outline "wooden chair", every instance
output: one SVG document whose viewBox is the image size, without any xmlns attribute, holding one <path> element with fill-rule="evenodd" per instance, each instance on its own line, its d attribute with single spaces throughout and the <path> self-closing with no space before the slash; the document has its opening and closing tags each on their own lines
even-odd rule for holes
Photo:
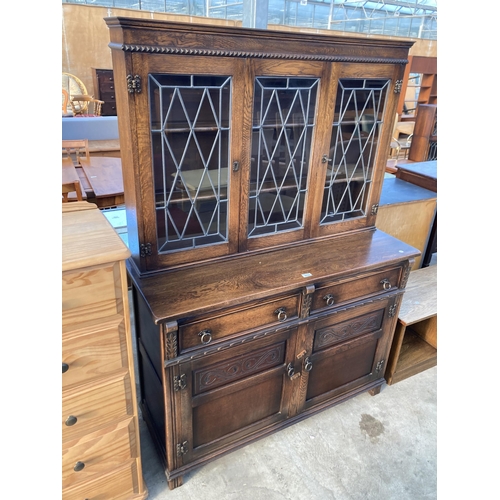
<svg viewBox="0 0 500 500">
<path fill-rule="evenodd" d="M 62 157 L 71 159 L 75 165 L 81 164 L 80 159 L 81 157 L 85 157 L 89 161 L 90 157 L 88 142 L 88 139 L 82 139 L 80 140 L 62 140 Z"/>
<path fill-rule="evenodd" d="M 80 182 L 76 180 L 69 183 L 62 183 L 62 203 L 66 203 L 71 200 L 69 198 L 69 193 L 76 192 L 76 201 L 83 201 L 83 199 Z"/>
<path fill-rule="evenodd" d="M 415 122 L 399 122 L 399 117 L 396 113 L 396 119 L 393 131 L 393 136 L 390 145 L 390 158 L 394 159 L 405 158 L 407 157 L 411 144 Z M 404 138 L 400 138 L 400 134 L 407 136 Z"/>
<path fill-rule="evenodd" d="M 92 96 L 88 95 L 76 95 L 71 98 L 70 103 L 72 107 L 75 116 L 101 116 L 101 112 L 103 101 L 96 99 Z"/>
<path fill-rule="evenodd" d="M 70 111 L 68 111 L 69 99 L 69 94 L 63 87 L 62 92 L 62 116 L 73 116 L 73 113 Z"/>
</svg>

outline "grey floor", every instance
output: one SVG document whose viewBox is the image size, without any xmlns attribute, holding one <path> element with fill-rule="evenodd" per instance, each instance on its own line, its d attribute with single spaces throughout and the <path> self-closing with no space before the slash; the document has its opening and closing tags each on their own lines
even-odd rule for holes
<svg viewBox="0 0 500 500">
<path fill-rule="evenodd" d="M 301 499 L 322 500 L 431 500 L 437 498 L 437 366 L 391 386 L 384 385 L 380 394 L 373 396 L 365 393 L 220 458 L 184 476 L 184 485 L 169 491 L 161 463 L 144 421 L 140 418 L 143 476 L 149 491 L 148 500 L 270 500 Z M 437 253 L 430 263 L 437 264 Z"/>
</svg>

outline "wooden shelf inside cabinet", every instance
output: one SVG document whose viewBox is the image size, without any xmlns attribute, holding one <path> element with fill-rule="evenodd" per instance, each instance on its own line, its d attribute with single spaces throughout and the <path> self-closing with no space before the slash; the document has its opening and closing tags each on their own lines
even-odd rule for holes
<svg viewBox="0 0 500 500">
<path fill-rule="evenodd" d="M 387 383 L 391 385 L 423 371 L 437 365 L 437 266 L 428 266 L 411 272 L 409 277 L 405 294 L 402 301 L 395 333 L 385 376 Z"/>
</svg>

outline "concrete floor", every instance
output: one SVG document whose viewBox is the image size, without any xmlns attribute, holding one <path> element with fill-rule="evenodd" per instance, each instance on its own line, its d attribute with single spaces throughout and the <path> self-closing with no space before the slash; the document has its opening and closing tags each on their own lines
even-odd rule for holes
<svg viewBox="0 0 500 500">
<path fill-rule="evenodd" d="M 218 459 L 184 476 L 184 485 L 170 491 L 160 462 L 145 423 L 140 419 L 143 476 L 149 491 L 149 500 L 247 500 L 319 499 L 352 500 L 429 500 L 437 498 L 437 366 L 391 386 L 384 385 L 379 395 L 373 396 L 365 393 Z"/>
</svg>

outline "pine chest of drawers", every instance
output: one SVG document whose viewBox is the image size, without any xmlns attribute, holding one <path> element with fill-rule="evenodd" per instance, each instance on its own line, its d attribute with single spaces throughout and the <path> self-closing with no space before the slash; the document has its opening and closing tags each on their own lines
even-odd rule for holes
<svg viewBox="0 0 500 500">
<path fill-rule="evenodd" d="M 142 475 L 137 407 L 125 262 L 130 252 L 95 205 L 84 202 L 64 204 L 62 218 L 62 404 L 62 490 L 64 499 L 132 499 L 136 500 L 148 498 Z"/>
</svg>

